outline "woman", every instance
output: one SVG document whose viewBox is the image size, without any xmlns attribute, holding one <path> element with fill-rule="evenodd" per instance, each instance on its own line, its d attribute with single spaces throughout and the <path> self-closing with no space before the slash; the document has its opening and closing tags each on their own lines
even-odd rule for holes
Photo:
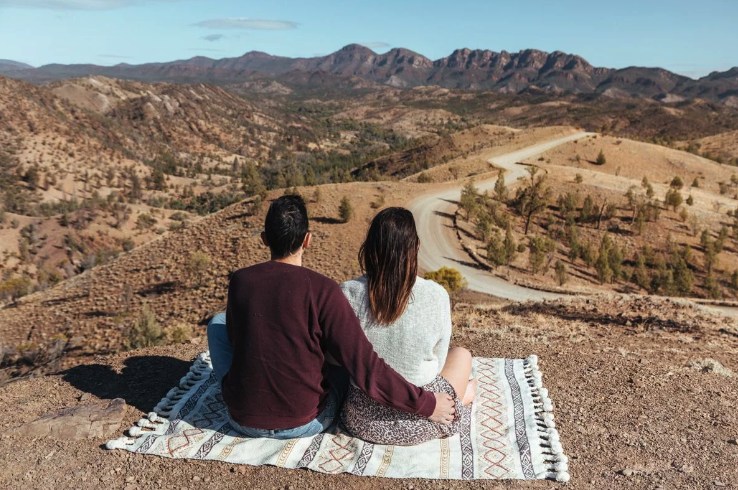
<svg viewBox="0 0 738 490">
<path fill-rule="evenodd" d="M 417 277 L 417 258 L 419 242 L 412 214 L 404 208 L 394 207 L 382 211 L 373 219 L 366 238 L 359 251 L 359 260 L 365 275 L 343 283 L 341 287 L 361 322 L 362 327 L 377 353 L 393 368 L 410 382 L 429 391 L 449 393 L 456 400 L 456 417 L 450 426 L 437 423 L 378 404 L 353 385 L 350 387 L 341 415 L 342 424 L 355 436 L 377 444 L 412 445 L 436 438 L 447 437 L 459 431 L 460 417 L 474 398 L 475 384 L 469 381 L 471 370 L 471 354 L 464 348 L 449 349 L 451 333 L 450 301 L 447 292 L 437 283 Z"/>
</svg>

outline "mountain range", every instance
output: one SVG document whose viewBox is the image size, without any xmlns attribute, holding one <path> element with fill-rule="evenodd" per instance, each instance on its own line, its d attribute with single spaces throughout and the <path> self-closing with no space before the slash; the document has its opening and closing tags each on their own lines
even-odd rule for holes
<svg viewBox="0 0 738 490">
<path fill-rule="evenodd" d="M 133 65 L 124 63 L 111 66 L 88 64 L 49 64 L 36 68 L 7 60 L 0 60 L 0 75 L 40 82 L 93 75 L 104 75 L 117 78 L 146 81 L 199 82 L 230 84 L 259 79 L 274 79 L 292 85 L 339 84 L 345 86 L 346 80 L 352 80 L 356 86 L 367 82 L 401 88 L 432 85 L 448 88 L 474 90 L 492 90 L 506 93 L 539 92 L 549 93 L 602 94 L 606 96 L 648 98 L 670 102 L 699 98 L 738 107 L 738 66 L 724 72 L 714 72 L 697 80 L 659 68 L 631 67 L 620 69 L 595 67 L 580 56 L 557 51 L 551 53 L 530 49 L 514 53 L 485 50 L 458 49 L 446 57 L 434 60 L 405 48 L 395 48 L 381 55 L 359 44 L 351 44 L 329 55 L 309 58 L 288 58 L 255 51 L 233 58 L 213 59 L 201 56 L 169 62 Z"/>
</svg>

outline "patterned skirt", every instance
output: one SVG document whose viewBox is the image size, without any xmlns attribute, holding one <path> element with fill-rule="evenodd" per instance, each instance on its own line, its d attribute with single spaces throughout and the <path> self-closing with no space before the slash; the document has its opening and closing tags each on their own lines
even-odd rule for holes
<svg viewBox="0 0 738 490">
<path fill-rule="evenodd" d="M 456 411 L 454 421 L 448 425 L 433 422 L 421 416 L 400 411 L 377 403 L 357 387 L 350 385 L 341 414 L 341 423 L 346 430 L 356 437 L 375 444 L 398 445 L 415 445 L 434 439 L 449 437 L 459 432 L 460 421 L 464 410 L 471 410 L 471 405 L 463 406 L 450 383 L 438 374 L 433 381 L 423 386 L 423 390 L 439 393 L 447 393 L 454 398 Z"/>
</svg>

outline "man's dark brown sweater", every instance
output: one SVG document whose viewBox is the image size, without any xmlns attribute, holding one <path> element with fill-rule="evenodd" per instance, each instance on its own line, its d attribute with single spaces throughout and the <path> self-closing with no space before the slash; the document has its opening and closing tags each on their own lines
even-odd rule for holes
<svg viewBox="0 0 738 490">
<path fill-rule="evenodd" d="M 357 386 L 379 403 L 426 417 L 430 416 L 435 408 L 435 396 L 409 383 L 377 356 L 361 328 L 357 317 L 336 283 L 327 277 L 303 267 L 271 261 L 239 270 L 232 276 L 228 290 L 227 325 L 229 337 L 234 349 L 232 367 L 223 380 L 223 396 L 233 419 L 243 426 L 264 429 L 282 429 L 300 426 L 316 418 L 323 406 L 330 387 L 324 375 L 326 367 L 326 353 L 330 355 L 347 370 Z"/>
</svg>

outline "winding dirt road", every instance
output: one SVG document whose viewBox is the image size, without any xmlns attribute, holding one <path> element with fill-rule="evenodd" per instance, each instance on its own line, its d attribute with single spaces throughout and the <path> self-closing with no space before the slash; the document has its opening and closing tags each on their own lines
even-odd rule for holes
<svg viewBox="0 0 738 490">
<path fill-rule="evenodd" d="M 461 247 L 453 223 L 453 216 L 459 203 L 462 186 L 457 184 L 452 187 L 421 195 L 409 203 L 408 207 L 414 214 L 421 244 L 419 255 L 419 267 L 426 271 L 436 270 L 443 266 L 452 267 L 460 271 L 467 281 L 468 289 L 515 301 L 540 300 L 560 297 L 564 295 L 533 289 L 513 284 L 478 267 L 470 258 L 468 253 Z M 513 152 L 493 157 L 487 161 L 497 167 L 505 169 L 504 179 L 508 182 L 512 182 L 527 175 L 526 166 L 516 163 L 534 157 L 559 145 L 596 134 L 587 132 L 579 132 L 567 136 L 545 141 Z M 738 307 L 730 305 L 707 304 L 684 298 L 680 300 L 689 303 L 696 303 L 707 310 L 738 319 Z M 493 189 L 497 177 L 475 182 L 477 189 L 481 191 Z"/>
<path fill-rule="evenodd" d="M 443 266 L 452 267 L 460 271 L 467 280 L 469 289 L 516 301 L 554 298 L 561 295 L 536 290 L 512 284 L 505 280 L 477 267 L 462 248 L 456 236 L 452 220 L 461 194 L 461 186 L 456 186 L 422 195 L 411 202 L 409 206 L 415 217 L 421 244 L 419 255 L 419 267 L 427 271 L 438 269 Z M 527 174 L 524 166 L 516 163 L 530 158 L 562 144 L 589 136 L 594 133 L 581 132 L 539 143 L 516 151 L 491 158 L 489 163 L 506 170 L 504 178 L 509 183 Z M 492 189 L 497 178 L 475 182 L 475 186 L 481 191 Z"/>
</svg>

